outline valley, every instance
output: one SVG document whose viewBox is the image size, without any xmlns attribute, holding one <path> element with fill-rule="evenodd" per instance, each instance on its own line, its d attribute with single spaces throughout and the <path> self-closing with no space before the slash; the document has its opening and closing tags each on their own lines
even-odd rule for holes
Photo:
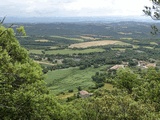
<svg viewBox="0 0 160 120">
<path fill-rule="evenodd" d="M 27 33 L 27 37 L 19 37 L 21 45 L 25 47 L 28 51 L 31 57 L 41 65 L 45 74 L 45 80 L 48 86 L 52 93 L 57 94 L 66 93 L 70 90 L 77 91 L 77 87 L 81 87 L 87 90 L 95 85 L 94 81 L 92 80 L 92 76 L 97 72 L 101 71 L 103 73 L 107 74 L 109 68 L 117 64 L 122 64 L 122 62 L 128 62 L 129 66 L 133 67 L 137 65 L 130 65 L 136 61 L 148 61 L 155 62 L 158 68 L 160 64 L 160 47 L 159 42 L 160 44 L 159 36 L 152 36 L 150 33 L 150 23 L 130 22 L 119 22 L 117 23 L 67 23 L 41 24 L 24 24 Z"/>
</svg>

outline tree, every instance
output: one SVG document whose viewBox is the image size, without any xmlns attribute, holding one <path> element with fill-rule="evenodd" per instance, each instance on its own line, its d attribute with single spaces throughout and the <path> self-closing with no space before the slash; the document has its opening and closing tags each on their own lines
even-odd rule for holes
<svg viewBox="0 0 160 120">
<path fill-rule="evenodd" d="M 3 119 L 10 119 L 14 120 L 21 119 L 57 119 L 55 120 L 60 119 L 59 116 L 61 107 L 60 106 L 54 98 L 48 94 L 48 90 L 46 89 L 45 84 L 43 80 L 43 75 L 41 67 L 30 58 L 26 50 L 20 46 L 20 45 L 15 36 L 14 30 L 11 28 L 5 28 L 1 23 L 0 25 L 0 118 Z"/>
<path fill-rule="evenodd" d="M 132 89 L 138 85 L 140 81 L 138 78 L 138 75 L 136 74 L 128 68 L 124 69 L 119 69 L 117 72 L 117 78 L 116 76 L 117 82 L 116 83 L 118 88 L 125 89 L 127 90 L 130 95 L 132 93 Z"/>
<path fill-rule="evenodd" d="M 24 26 L 20 26 L 19 28 L 16 28 L 17 32 L 17 35 L 21 35 L 26 36 L 26 32 L 25 31 Z"/>
<path fill-rule="evenodd" d="M 151 102 L 153 107 L 154 106 L 156 110 L 156 111 L 160 111 L 160 91 L 159 93 L 160 89 L 160 71 L 155 70 L 155 68 L 150 68 L 145 71 L 144 72 L 141 76 L 143 77 L 141 77 L 143 80 L 143 84 L 139 85 L 138 87 L 134 88 L 133 93 L 134 95 L 132 96 L 135 96 L 136 100 L 140 100 L 145 102 L 143 103 L 148 103 L 150 100 L 150 104 Z"/>
<path fill-rule="evenodd" d="M 152 7 L 145 6 L 143 11 L 145 14 L 145 15 L 149 16 L 154 20 L 160 20 L 160 0 L 151 0 L 153 5 L 152 6 Z M 151 27 L 153 31 L 151 31 L 151 34 L 156 35 L 158 32 L 159 34 L 159 31 L 157 27 L 153 25 L 152 27 L 151 25 Z"/>
<path fill-rule="evenodd" d="M 72 101 L 74 102 L 70 104 L 73 104 L 75 107 L 76 111 L 81 111 L 81 119 L 84 120 L 158 120 L 159 116 L 157 112 L 157 114 L 154 113 L 155 111 L 153 107 L 149 104 L 144 104 L 140 102 L 142 101 L 135 101 L 128 95 L 122 95 L 122 93 L 118 93 L 117 95 L 113 95 L 109 93 L 106 95 L 105 95 L 101 98 L 93 98 L 83 99 L 79 99 L 76 101 Z"/>
<path fill-rule="evenodd" d="M 160 20 L 160 0 L 151 0 L 153 4 L 152 7 L 145 6 L 145 9 L 143 11 L 146 15 L 150 16 L 152 19 L 156 20 Z"/>
</svg>

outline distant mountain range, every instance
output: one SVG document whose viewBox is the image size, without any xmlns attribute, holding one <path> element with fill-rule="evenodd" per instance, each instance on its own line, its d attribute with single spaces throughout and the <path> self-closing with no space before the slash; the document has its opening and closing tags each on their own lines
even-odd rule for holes
<svg viewBox="0 0 160 120">
<path fill-rule="evenodd" d="M 5 22 L 6 23 L 47 23 L 64 22 L 99 22 L 97 23 L 102 22 L 115 22 L 128 21 L 145 22 L 160 22 L 160 21 L 157 20 L 157 21 L 151 19 L 151 18 L 144 16 L 136 17 L 138 16 L 127 17 L 126 15 L 125 17 L 119 16 L 109 16 L 105 17 L 22 17 L 24 18 L 18 17 L 6 17 Z M 3 19 L 2 16 L 1 19 Z"/>
</svg>

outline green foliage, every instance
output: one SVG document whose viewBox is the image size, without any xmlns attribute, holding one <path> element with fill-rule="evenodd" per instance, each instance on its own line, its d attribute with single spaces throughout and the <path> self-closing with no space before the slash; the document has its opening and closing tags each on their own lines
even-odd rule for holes
<svg viewBox="0 0 160 120">
<path fill-rule="evenodd" d="M 20 46 L 20 45 L 15 37 L 14 31 L 10 28 L 6 28 L 1 25 L 0 28 L 0 35 L 1 33 L 0 40 L 0 112 L 1 110 L 0 118 L 3 119 L 10 119 L 14 120 L 21 119 L 48 119 L 52 118 L 57 120 L 60 119 L 58 114 L 60 114 L 61 108 L 60 106 L 54 98 L 48 94 L 48 90 L 46 89 L 45 84 L 43 81 L 43 76 L 41 67 L 31 59 L 29 57 L 26 50 Z"/>
<path fill-rule="evenodd" d="M 95 83 L 95 88 L 99 88 L 104 86 L 104 83 L 106 79 L 106 74 L 104 73 L 95 72 L 97 73 L 95 75 L 91 77 L 92 79 Z"/>
<path fill-rule="evenodd" d="M 152 68 L 152 67 L 148 69 L 147 70 L 143 75 L 142 77 L 146 79 L 148 82 L 155 81 L 160 81 L 160 71 L 155 69 L 156 68 Z"/>
<path fill-rule="evenodd" d="M 132 71 L 128 68 L 124 69 L 119 69 L 117 72 L 117 78 L 116 76 L 117 82 L 117 87 L 121 88 L 122 90 L 124 88 L 125 89 L 129 92 L 127 93 L 132 93 L 132 90 L 135 86 L 136 88 L 139 83 L 140 85 L 140 79 L 138 79 L 138 75 L 134 73 L 132 72 L 134 71 Z"/>
<path fill-rule="evenodd" d="M 143 11 L 146 15 L 150 16 L 152 19 L 156 20 L 160 19 L 160 10 L 159 12 L 160 4 L 160 0 L 151 0 L 153 4 L 153 6 L 151 7 L 145 6 L 145 9 Z"/>
<path fill-rule="evenodd" d="M 134 60 L 130 60 L 129 62 L 129 66 L 137 66 L 138 65 L 138 61 Z"/>
<path fill-rule="evenodd" d="M 152 6 L 152 7 L 145 6 L 143 11 L 145 14 L 145 15 L 149 16 L 154 20 L 160 20 L 160 9 L 159 11 L 160 7 L 160 0 L 151 0 L 153 5 Z M 153 35 L 157 35 L 159 33 L 159 29 L 154 25 L 151 26 L 152 29 L 151 34 Z"/>
<path fill-rule="evenodd" d="M 42 93 L 41 83 L 34 83 L 36 84 L 25 85 L 21 88 L 17 90 L 10 96 L 8 96 L 7 100 L 10 102 L 5 105 L 6 106 L 8 106 L 4 109 L 2 109 L 3 116 L 2 114 L 1 118 L 14 119 L 12 120 L 23 119 L 49 119 L 54 118 L 59 119 L 60 116 L 59 115 L 61 111 L 62 108 L 52 96 Z"/>
<path fill-rule="evenodd" d="M 67 91 L 71 89 L 73 90 L 77 90 L 78 85 L 79 86 L 83 86 L 81 87 L 86 88 L 94 86 L 94 82 L 93 82 L 91 77 L 96 73 L 94 72 L 97 72 L 101 70 L 102 69 L 106 68 L 106 66 L 101 66 L 103 67 L 95 68 L 97 69 L 90 67 L 91 68 L 87 68 L 84 70 L 78 70 L 80 69 L 76 67 L 76 68 L 59 69 L 59 70 L 50 71 L 45 75 L 46 77 L 45 82 L 46 80 L 47 85 L 51 91 L 52 92 L 56 94 L 58 93 Z"/>
<path fill-rule="evenodd" d="M 160 111 L 160 101 L 159 103 L 160 97 L 160 92 L 159 94 L 160 86 L 160 71 L 157 71 L 153 68 L 149 68 L 146 72 L 142 74 L 142 78 L 144 82 L 139 86 L 135 88 L 134 88 L 133 92 L 134 90 L 133 94 L 136 100 L 140 100 L 139 99 L 144 101 L 146 104 L 146 102 L 150 102 L 154 104 L 153 105 L 157 111 Z"/>
<path fill-rule="evenodd" d="M 113 95 L 109 94 L 104 96 L 101 98 L 93 98 L 82 100 L 78 100 L 74 102 L 73 103 L 74 107 L 75 105 L 78 110 L 81 110 L 81 119 L 86 120 L 144 120 L 144 119 L 148 120 L 152 120 L 156 119 L 158 120 L 158 114 L 155 114 L 154 108 L 149 104 L 144 104 L 139 101 L 135 101 L 129 96 L 124 94 L 124 95 L 118 93 L 117 95 Z"/>
<path fill-rule="evenodd" d="M 26 32 L 25 31 L 24 26 L 20 26 L 19 28 L 16 28 L 18 36 L 19 35 L 21 35 L 26 36 Z"/>
</svg>

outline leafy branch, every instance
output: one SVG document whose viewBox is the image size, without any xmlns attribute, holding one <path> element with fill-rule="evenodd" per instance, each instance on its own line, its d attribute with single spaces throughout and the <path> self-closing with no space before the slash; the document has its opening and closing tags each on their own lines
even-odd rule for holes
<svg viewBox="0 0 160 120">
<path fill-rule="evenodd" d="M 144 9 L 141 11 L 143 11 L 145 15 L 149 16 L 154 20 L 160 20 L 160 0 L 151 0 L 153 5 L 151 6 L 153 7 L 144 6 Z M 151 31 L 152 36 L 153 35 L 157 35 L 159 32 L 158 28 L 154 25 L 151 26 L 151 27 L 153 31 Z"/>
</svg>

